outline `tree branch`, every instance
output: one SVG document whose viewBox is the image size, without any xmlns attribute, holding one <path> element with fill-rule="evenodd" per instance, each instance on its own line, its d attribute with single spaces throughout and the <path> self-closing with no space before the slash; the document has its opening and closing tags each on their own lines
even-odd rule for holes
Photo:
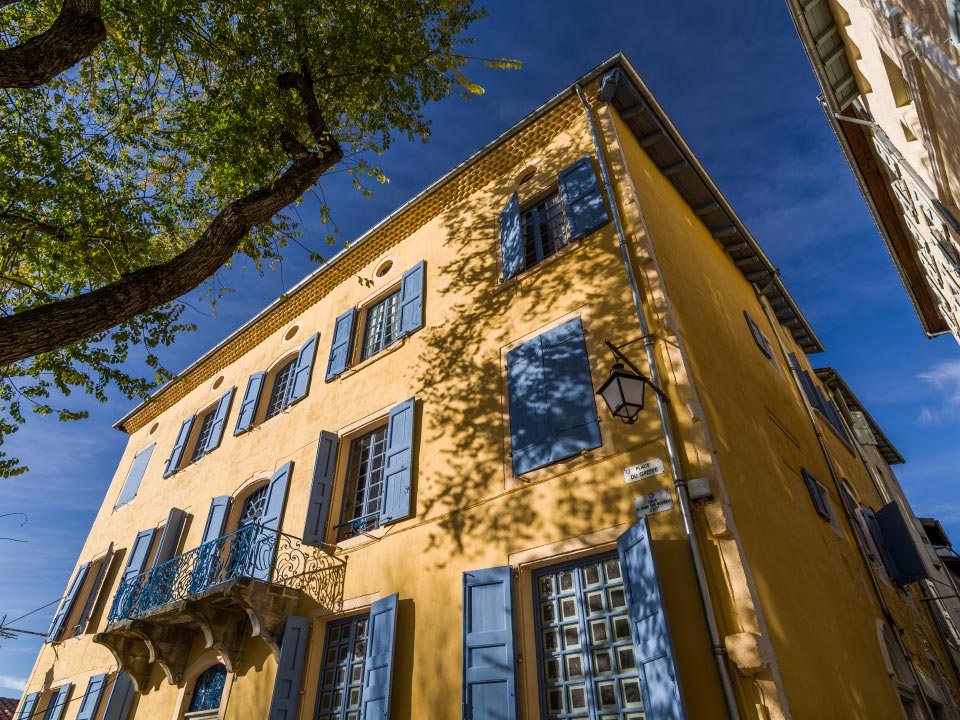
<svg viewBox="0 0 960 720">
<path fill-rule="evenodd" d="M 316 113 L 309 124 L 322 148 L 316 152 L 309 152 L 302 146 L 292 146 L 290 134 L 286 132 L 282 140 L 285 147 L 296 150 L 291 164 L 276 180 L 231 203 L 220 212 L 192 246 L 169 261 L 135 271 L 106 286 L 81 295 L 38 307 L 0 319 L 0 367 L 92 337 L 152 308 L 165 304 L 196 288 L 230 259 L 243 239 L 252 228 L 267 221 L 313 186 L 324 172 L 342 159 L 343 151 L 339 144 L 327 131 L 308 83 L 299 82 L 294 87 L 307 107 L 308 116 Z"/>
<path fill-rule="evenodd" d="M 91 54 L 106 37 L 106 29 L 102 20 L 99 0 L 64 0 L 60 13 L 48 30 L 11 48 L 0 50 L 0 87 L 25 89 L 41 86 Z"/>
</svg>

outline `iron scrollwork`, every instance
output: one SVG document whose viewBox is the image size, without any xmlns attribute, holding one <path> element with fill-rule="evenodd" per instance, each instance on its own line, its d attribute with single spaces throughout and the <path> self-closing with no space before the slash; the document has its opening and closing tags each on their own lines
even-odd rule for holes
<svg viewBox="0 0 960 720">
<path fill-rule="evenodd" d="M 138 575 L 122 579 L 108 617 L 108 627 L 132 619 L 176 601 L 189 599 L 206 591 L 234 580 L 250 578 L 299 590 L 326 606 L 335 607 L 342 594 L 345 566 L 343 561 L 304 543 L 300 538 L 255 524 L 246 526 L 208 542 Z"/>
</svg>

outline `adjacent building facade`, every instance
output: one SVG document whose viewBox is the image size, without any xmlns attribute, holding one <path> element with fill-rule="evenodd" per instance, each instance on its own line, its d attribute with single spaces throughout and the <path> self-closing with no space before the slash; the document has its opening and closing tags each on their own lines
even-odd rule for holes
<svg viewBox="0 0 960 720">
<path fill-rule="evenodd" d="M 960 102 L 960 4 L 953 0 L 787 0 L 798 32 L 822 89 L 821 102 L 903 282 L 926 335 L 952 334 L 960 342 Z"/>
<path fill-rule="evenodd" d="M 823 348 L 769 262 L 626 59 L 618 55 L 597 67 L 430 187 L 216 347 L 117 424 L 130 438 L 30 679 L 18 716 L 66 720 L 474 718 L 647 718 L 957 718 L 957 603 L 926 596 L 936 561 L 888 465 L 900 456 L 833 371 L 814 372 L 807 357 Z M 598 393 L 620 361 L 640 372 L 618 368 L 632 422 L 614 418 Z"/>
</svg>

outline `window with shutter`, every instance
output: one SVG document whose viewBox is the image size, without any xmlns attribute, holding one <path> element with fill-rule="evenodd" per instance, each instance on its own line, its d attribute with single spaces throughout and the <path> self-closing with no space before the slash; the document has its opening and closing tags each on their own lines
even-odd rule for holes
<svg viewBox="0 0 960 720">
<path fill-rule="evenodd" d="M 556 185 L 546 192 L 520 202 L 518 194 L 513 195 L 500 215 L 500 225 L 504 280 L 508 280 L 523 271 L 530 269 L 568 245 L 571 241 L 579 239 L 606 223 L 608 216 L 591 158 L 585 156 L 559 173 Z M 522 182 L 530 180 L 527 174 Z"/>
<path fill-rule="evenodd" d="M 801 473 L 812 502 L 818 515 L 829 522 L 831 519 L 831 514 L 829 508 L 829 502 L 826 488 L 813 477 L 805 468 L 801 468 Z"/>
<path fill-rule="evenodd" d="M 620 560 L 613 554 L 548 568 L 536 573 L 533 583 L 542 717 L 548 719 L 573 717 L 630 719 L 643 717 L 643 698 L 635 655 Z"/>
<path fill-rule="evenodd" d="M 367 651 L 369 615 L 365 614 L 327 624 L 314 720 L 341 720 L 347 717 L 360 717 L 364 690 L 364 665 Z"/>
<path fill-rule="evenodd" d="M 196 462 L 217 448 L 220 444 L 230 409 L 235 388 L 230 388 L 212 405 L 187 418 L 182 424 L 179 431 L 164 472 L 165 478 L 183 467 Z"/>
<path fill-rule="evenodd" d="M 155 443 L 137 453 L 133 460 L 120 494 L 115 504 L 115 508 L 119 508 L 132 500 L 136 495 L 144 476 L 155 445 Z"/>
<path fill-rule="evenodd" d="M 745 310 L 743 314 L 746 320 L 752 336 L 755 342 L 762 352 L 767 358 L 772 360 L 774 357 L 773 347 L 770 341 L 763 332 L 759 326 Z"/>
<path fill-rule="evenodd" d="M 580 317 L 574 318 L 508 351 L 506 359 L 513 475 L 517 476 L 600 446 L 601 440 L 596 402 Z"/>
<path fill-rule="evenodd" d="M 391 408 L 386 424 L 346 440 L 349 442 L 339 524 L 336 527 L 336 542 L 365 533 L 387 524 L 409 518 L 413 512 L 412 499 L 412 478 L 416 404 L 413 397 Z"/>
</svg>

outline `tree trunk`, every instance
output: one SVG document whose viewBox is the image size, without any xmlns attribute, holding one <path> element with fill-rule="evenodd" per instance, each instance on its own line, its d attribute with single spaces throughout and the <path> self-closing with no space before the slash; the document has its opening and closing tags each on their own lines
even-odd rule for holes
<svg viewBox="0 0 960 720">
<path fill-rule="evenodd" d="M 0 368 L 41 353 L 49 352 L 101 333 L 150 309 L 172 301 L 197 287 L 229 260 L 242 240 L 253 227 L 268 220 L 314 185 L 321 175 L 342 158 L 342 150 L 335 143 L 332 149 L 324 153 L 300 154 L 277 180 L 228 205 L 213 220 L 194 245 L 169 261 L 133 272 L 108 285 L 85 294 L 32 309 L 0 319 Z"/>
<path fill-rule="evenodd" d="M 99 0 L 64 0 L 60 13 L 48 30 L 14 47 L 0 50 L 0 88 L 34 88 L 45 84 L 89 55 L 106 38 L 106 29 L 102 20 Z"/>
</svg>

